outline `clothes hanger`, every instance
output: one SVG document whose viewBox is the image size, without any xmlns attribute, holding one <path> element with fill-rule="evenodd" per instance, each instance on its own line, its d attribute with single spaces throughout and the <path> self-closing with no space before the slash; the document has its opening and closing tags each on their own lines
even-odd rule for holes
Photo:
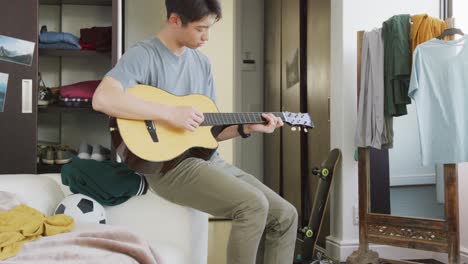
<svg viewBox="0 0 468 264">
<path fill-rule="evenodd" d="M 462 30 L 458 28 L 448 28 L 443 31 L 442 34 L 437 37 L 437 39 L 441 40 L 447 36 L 449 36 L 453 35 L 458 34 L 463 36 L 464 34 Z"/>
</svg>

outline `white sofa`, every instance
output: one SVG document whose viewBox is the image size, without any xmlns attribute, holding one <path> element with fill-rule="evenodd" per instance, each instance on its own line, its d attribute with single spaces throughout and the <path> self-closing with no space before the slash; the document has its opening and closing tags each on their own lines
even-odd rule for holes
<svg viewBox="0 0 468 264">
<path fill-rule="evenodd" d="M 165 263 L 172 264 L 207 264 L 208 236 L 208 215 L 190 208 L 183 207 L 169 202 L 156 195 L 151 190 L 146 195 L 133 197 L 124 203 L 116 206 L 106 207 L 107 224 L 123 226 L 144 238 L 156 249 Z M 26 174 L 16 174 L 14 175 L 0 175 L 0 191 L 5 191 L 17 194 L 25 203 L 47 215 L 52 215 L 56 207 L 65 196 L 71 194 L 68 187 L 61 184 L 60 174 L 42 174 L 38 175 Z"/>
</svg>

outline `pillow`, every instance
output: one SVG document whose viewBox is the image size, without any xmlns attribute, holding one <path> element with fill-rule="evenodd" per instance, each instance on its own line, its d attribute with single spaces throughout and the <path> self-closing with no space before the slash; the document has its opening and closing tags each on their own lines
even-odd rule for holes
<svg viewBox="0 0 468 264">
<path fill-rule="evenodd" d="M 27 205 L 38 210 L 39 211 L 48 216 L 53 215 L 56 207 L 64 197 L 64 194 L 59 185 L 52 179 L 46 176 L 30 174 L 6 174 L 4 175 L 0 175 L 0 191 L 3 191 L 15 194 Z"/>
</svg>

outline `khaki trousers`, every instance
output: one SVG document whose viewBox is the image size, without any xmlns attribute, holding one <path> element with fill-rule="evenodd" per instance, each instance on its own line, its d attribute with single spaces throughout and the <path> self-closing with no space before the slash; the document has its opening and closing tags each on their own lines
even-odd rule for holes
<svg viewBox="0 0 468 264">
<path fill-rule="evenodd" d="M 222 160 L 216 153 L 211 160 L 207 161 L 196 158 L 187 158 L 174 168 L 164 174 L 158 173 L 145 175 L 152 189 L 160 196 L 174 203 L 193 208 L 215 216 L 232 218 L 232 228 L 228 243 L 227 264 L 255 264 L 258 247 L 264 231 L 265 231 L 265 241 L 264 264 L 289 264 L 293 262 L 294 249 L 296 240 L 298 216 L 296 208 L 262 183 L 253 176 Z"/>
</svg>

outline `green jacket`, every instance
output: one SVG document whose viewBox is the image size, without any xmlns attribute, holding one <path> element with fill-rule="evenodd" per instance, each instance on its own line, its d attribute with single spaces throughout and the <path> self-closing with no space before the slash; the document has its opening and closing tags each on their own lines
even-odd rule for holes
<svg viewBox="0 0 468 264">
<path fill-rule="evenodd" d="M 412 58 L 410 45 L 411 41 L 410 36 L 411 32 L 410 15 L 398 15 L 392 17 L 383 23 L 382 31 L 384 42 L 384 88 L 385 94 L 384 107 L 386 116 L 399 116 L 408 114 L 406 105 L 412 103 L 408 95 L 409 85 L 411 73 L 411 66 Z"/>
<path fill-rule="evenodd" d="M 61 175 L 62 183 L 70 187 L 71 192 L 84 194 L 94 199 L 103 205 L 117 205 L 126 201 L 133 196 L 145 194 L 147 190 L 148 185 L 144 176 L 135 172 L 122 163 L 110 161 L 103 161 L 101 162 L 90 159 L 90 160 L 73 157 L 72 162 L 62 166 Z"/>
</svg>

